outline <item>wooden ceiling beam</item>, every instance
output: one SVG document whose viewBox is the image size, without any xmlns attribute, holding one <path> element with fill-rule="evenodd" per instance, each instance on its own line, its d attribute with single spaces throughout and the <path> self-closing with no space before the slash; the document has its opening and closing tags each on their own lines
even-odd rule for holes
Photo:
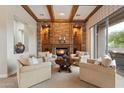
<svg viewBox="0 0 124 93">
<path fill-rule="evenodd" d="M 37 17 L 29 7 L 28 5 L 21 5 L 27 12 L 31 17 L 32 15 L 32 17 L 37 23 L 38 18 Z"/>
<path fill-rule="evenodd" d="M 53 22 L 62 23 L 74 23 L 72 22 L 80 23 L 84 23 L 84 20 L 76 20 L 70 21 L 67 19 L 54 19 L 54 21 L 52 21 L 48 19 L 38 19 L 38 22 L 51 22 L 55 23 Z"/>
<path fill-rule="evenodd" d="M 85 20 L 86 23 L 92 15 L 93 16 L 102 6 L 103 5 L 97 5 L 95 9 L 89 14 Z"/>
<path fill-rule="evenodd" d="M 51 5 L 47 5 L 47 9 L 49 13 L 51 20 L 52 21 L 54 21 L 55 17 L 54 18 L 54 13 L 53 6 Z"/>
<path fill-rule="evenodd" d="M 72 9 L 71 10 L 69 21 L 73 21 L 73 19 L 79 7 L 79 5 L 73 5 Z"/>
</svg>

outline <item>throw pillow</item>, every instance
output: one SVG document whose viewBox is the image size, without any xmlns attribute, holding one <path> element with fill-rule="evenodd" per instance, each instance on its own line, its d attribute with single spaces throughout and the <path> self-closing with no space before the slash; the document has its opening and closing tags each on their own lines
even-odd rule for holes
<svg viewBox="0 0 124 93">
<path fill-rule="evenodd" d="M 96 60 L 94 64 L 101 65 L 102 61 L 102 58 L 100 57 L 97 59 Z"/>
<path fill-rule="evenodd" d="M 78 51 L 76 53 L 76 57 L 81 57 L 82 55 L 82 53 Z"/>
<path fill-rule="evenodd" d="M 79 57 L 80 56 L 80 52 L 78 51 L 76 51 L 76 57 Z"/>
<path fill-rule="evenodd" d="M 19 59 L 18 60 L 22 66 L 28 66 L 32 64 L 30 63 L 28 58 L 24 57 L 22 57 Z"/>
<path fill-rule="evenodd" d="M 101 65 L 102 61 L 96 60 L 94 64 Z"/>
<path fill-rule="evenodd" d="M 38 58 L 32 57 L 32 64 L 38 64 L 39 63 L 37 59 Z"/>
<path fill-rule="evenodd" d="M 101 64 L 106 67 L 108 67 L 111 63 L 112 61 L 111 56 L 110 58 L 107 54 L 102 60 L 102 63 Z"/>
</svg>

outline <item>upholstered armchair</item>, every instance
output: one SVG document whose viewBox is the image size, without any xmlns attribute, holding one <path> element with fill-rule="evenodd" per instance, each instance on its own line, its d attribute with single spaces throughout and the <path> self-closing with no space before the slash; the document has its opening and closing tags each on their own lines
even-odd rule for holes
<svg viewBox="0 0 124 93">
<path fill-rule="evenodd" d="M 79 64 L 79 63 L 83 62 L 87 62 L 87 60 L 89 57 L 88 53 L 86 52 L 80 51 L 76 51 L 76 54 L 71 54 L 70 57 L 71 55 L 71 60 L 73 63 L 73 64 L 78 66 Z"/>
<path fill-rule="evenodd" d="M 80 59 L 80 57 L 76 57 L 76 54 L 71 54 L 71 60 L 74 65 L 79 65 Z"/>
</svg>

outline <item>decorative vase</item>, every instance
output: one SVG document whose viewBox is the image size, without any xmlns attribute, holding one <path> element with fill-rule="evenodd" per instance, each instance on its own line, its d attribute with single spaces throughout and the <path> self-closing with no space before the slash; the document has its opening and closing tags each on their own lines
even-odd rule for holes
<svg viewBox="0 0 124 93">
<path fill-rule="evenodd" d="M 15 45 L 15 52 L 18 53 L 23 53 L 25 49 L 24 43 L 23 45 L 21 42 L 17 42 L 19 43 Z"/>
</svg>

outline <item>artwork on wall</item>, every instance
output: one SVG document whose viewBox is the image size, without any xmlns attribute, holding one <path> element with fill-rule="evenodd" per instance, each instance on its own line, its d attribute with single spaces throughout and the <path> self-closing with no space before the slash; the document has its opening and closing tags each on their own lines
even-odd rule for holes
<svg viewBox="0 0 124 93">
<path fill-rule="evenodd" d="M 15 52 L 18 53 L 23 53 L 25 50 L 25 45 L 20 42 L 17 42 L 19 43 L 15 45 Z"/>
<path fill-rule="evenodd" d="M 28 28 L 26 24 L 18 20 L 17 21 L 17 17 L 14 21 L 14 52 L 15 54 L 22 53 L 26 51 L 28 51 L 28 34 L 27 31 L 28 33 Z"/>
</svg>

